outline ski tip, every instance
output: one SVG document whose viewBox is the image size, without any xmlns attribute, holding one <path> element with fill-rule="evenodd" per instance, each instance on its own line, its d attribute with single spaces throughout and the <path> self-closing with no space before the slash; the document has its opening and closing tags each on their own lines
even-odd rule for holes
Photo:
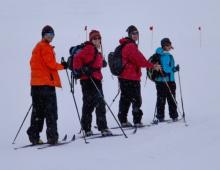
<svg viewBox="0 0 220 170">
<path fill-rule="evenodd" d="M 66 141 L 67 139 L 67 134 L 65 134 L 64 139 L 63 137 L 62 141 Z"/>
<path fill-rule="evenodd" d="M 71 141 L 75 141 L 76 137 L 75 134 L 74 134 L 71 140 Z"/>
</svg>

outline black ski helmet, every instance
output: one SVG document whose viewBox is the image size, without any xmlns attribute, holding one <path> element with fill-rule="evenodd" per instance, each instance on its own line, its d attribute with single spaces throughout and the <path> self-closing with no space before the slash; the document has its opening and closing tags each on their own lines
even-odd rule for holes
<svg viewBox="0 0 220 170">
<path fill-rule="evenodd" d="M 131 37 L 131 33 L 135 31 L 139 32 L 138 31 L 138 30 L 134 25 L 130 25 L 127 29 L 126 32 L 128 32 L 128 37 Z"/>
<path fill-rule="evenodd" d="M 43 38 L 45 34 L 48 33 L 53 33 L 54 35 L 54 30 L 51 26 L 47 25 L 43 27 L 42 32 L 42 36 Z"/>
</svg>

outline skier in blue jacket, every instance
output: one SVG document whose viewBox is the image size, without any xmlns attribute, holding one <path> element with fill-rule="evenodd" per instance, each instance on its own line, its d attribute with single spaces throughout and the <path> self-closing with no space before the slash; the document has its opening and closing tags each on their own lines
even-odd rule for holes
<svg viewBox="0 0 220 170">
<path fill-rule="evenodd" d="M 175 66 L 175 62 L 173 56 L 168 52 L 172 49 L 173 49 L 171 41 L 167 38 L 163 38 L 161 41 L 161 47 L 157 48 L 156 52 L 158 55 L 160 60 L 160 64 L 163 70 L 160 75 L 155 80 L 157 92 L 157 101 L 156 105 L 157 111 L 156 117 L 160 123 L 164 121 L 165 114 L 164 113 L 166 101 L 167 100 L 169 108 L 169 114 L 170 118 L 174 121 L 178 121 L 178 115 L 176 101 L 174 101 L 174 99 L 176 100 L 176 85 L 174 76 L 174 72 L 179 71 L 179 65 Z"/>
</svg>

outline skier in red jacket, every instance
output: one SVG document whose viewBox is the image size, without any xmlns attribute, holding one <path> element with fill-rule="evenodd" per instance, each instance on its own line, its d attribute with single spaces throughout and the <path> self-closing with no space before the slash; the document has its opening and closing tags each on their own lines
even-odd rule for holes
<svg viewBox="0 0 220 170">
<path fill-rule="evenodd" d="M 122 127 L 128 127 L 133 125 L 127 120 L 127 116 L 129 109 L 129 108 L 132 103 L 132 108 L 133 120 L 134 126 L 138 126 L 138 127 L 142 126 L 142 122 L 141 121 L 143 113 L 141 109 L 140 109 L 142 104 L 141 91 L 140 81 L 141 75 L 141 68 L 153 68 L 157 70 L 161 69 L 160 65 L 153 65 L 152 63 L 148 62 L 144 56 L 138 49 L 138 47 L 136 43 L 139 39 L 139 33 L 136 27 L 132 25 L 127 28 L 128 36 L 128 37 L 120 39 L 120 44 L 122 44 L 126 43 L 122 50 L 122 61 L 125 66 L 122 72 L 118 77 L 121 91 L 121 95 L 119 103 L 119 110 L 118 117 Z"/>
<path fill-rule="evenodd" d="M 98 129 L 102 134 L 104 136 L 112 135 L 112 132 L 108 128 L 106 118 L 106 111 L 105 104 L 102 97 L 103 96 L 102 83 L 101 81 L 103 77 L 101 71 L 102 67 L 106 67 L 107 63 L 99 50 L 101 47 L 101 36 L 98 30 L 92 30 L 89 35 L 89 42 L 85 42 L 85 46 L 74 58 L 73 63 L 73 67 L 75 71 L 82 75 L 80 77 L 81 88 L 82 86 L 83 99 L 82 116 L 81 121 L 82 127 L 85 132 L 86 136 L 89 136 L 93 134 L 91 130 L 92 117 L 92 113 L 96 108 L 96 120 Z M 99 94 L 93 83 L 90 79 L 90 77 L 92 78 L 102 95 Z"/>
</svg>

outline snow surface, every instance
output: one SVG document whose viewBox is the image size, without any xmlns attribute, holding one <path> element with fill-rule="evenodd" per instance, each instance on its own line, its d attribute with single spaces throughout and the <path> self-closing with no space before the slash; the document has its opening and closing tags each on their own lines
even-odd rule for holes
<svg viewBox="0 0 220 170">
<path fill-rule="evenodd" d="M 60 1 L 56 0 L 26 0 L 14 1 L 10 0 L 4 1 L 0 2 L 0 17 L 1 25 L 0 29 L 1 53 L 0 82 L 1 82 L 0 95 L 1 120 L 0 127 L 0 170 L 119 170 L 132 170 L 137 169 L 162 170 L 219 170 L 220 133 L 219 92 L 220 83 L 219 76 L 219 70 L 220 29 L 219 10 L 220 4 L 219 0 L 190 0 L 180 1 L 170 0 L 162 1 L 156 0 L 152 1 L 144 0 L 133 1 L 129 0 L 105 0 L 64 0 Z M 125 29 L 132 24 L 136 25 L 140 32 L 140 49 L 148 58 L 160 44 L 161 37 L 170 37 L 176 50 L 172 52 L 176 61 L 181 67 L 181 78 L 186 117 L 190 126 L 185 127 L 183 123 L 166 124 L 138 130 L 137 135 L 131 135 L 131 131 L 127 131 L 128 139 L 120 137 L 92 140 L 86 145 L 82 139 L 68 145 L 42 150 L 31 148 L 14 151 L 14 147 L 29 143 L 26 133 L 30 120 L 30 115 L 24 125 L 14 145 L 11 144 L 16 133 L 31 103 L 29 80 L 30 82 L 30 74 L 29 61 L 32 49 L 41 37 L 41 28 L 48 23 L 54 27 L 56 36 L 52 44 L 56 46 L 55 51 L 59 62 L 62 56 L 68 57 L 69 46 L 81 43 L 86 37 L 83 26 L 87 25 L 89 30 L 96 29 L 101 31 L 103 38 L 103 46 L 105 56 L 116 47 L 120 38 L 126 35 Z M 66 132 L 69 136 L 78 132 L 80 128 L 65 72 L 60 72 L 63 88 L 57 90 L 59 117 L 58 126 L 61 138 Z M 142 83 L 142 91 L 143 103 L 142 108 L 144 112 L 143 123 L 148 123 L 152 120 L 155 105 L 156 93 L 154 84 L 149 81 L 145 85 L 145 71 L 143 70 Z M 109 69 L 105 69 L 103 82 L 105 98 L 109 104 L 117 93 L 117 80 L 112 78 Z M 81 89 L 78 82 L 75 89 L 75 93 L 79 107 L 81 109 Z M 109 126 L 115 126 L 116 124 L 109 111 L 107 114 Z M 148 29 L 152 24 L 154 28 L 153 48 L 151 48 L 151 33 Z M 112 108 L 116 116 L 118 109 L 118 97 Z M 199 26 L 202 26 L 202 47 L 200 47 Z M 177 90 L 177 97 L 180 104 L 179 89 L 178 85 Z M 46 140 L 44 128 L 41 139 Z M 132 120 L 131 112 L 128 120 Z M 112 132 L 120 133 L 119 129 Z"/>
</svg>

